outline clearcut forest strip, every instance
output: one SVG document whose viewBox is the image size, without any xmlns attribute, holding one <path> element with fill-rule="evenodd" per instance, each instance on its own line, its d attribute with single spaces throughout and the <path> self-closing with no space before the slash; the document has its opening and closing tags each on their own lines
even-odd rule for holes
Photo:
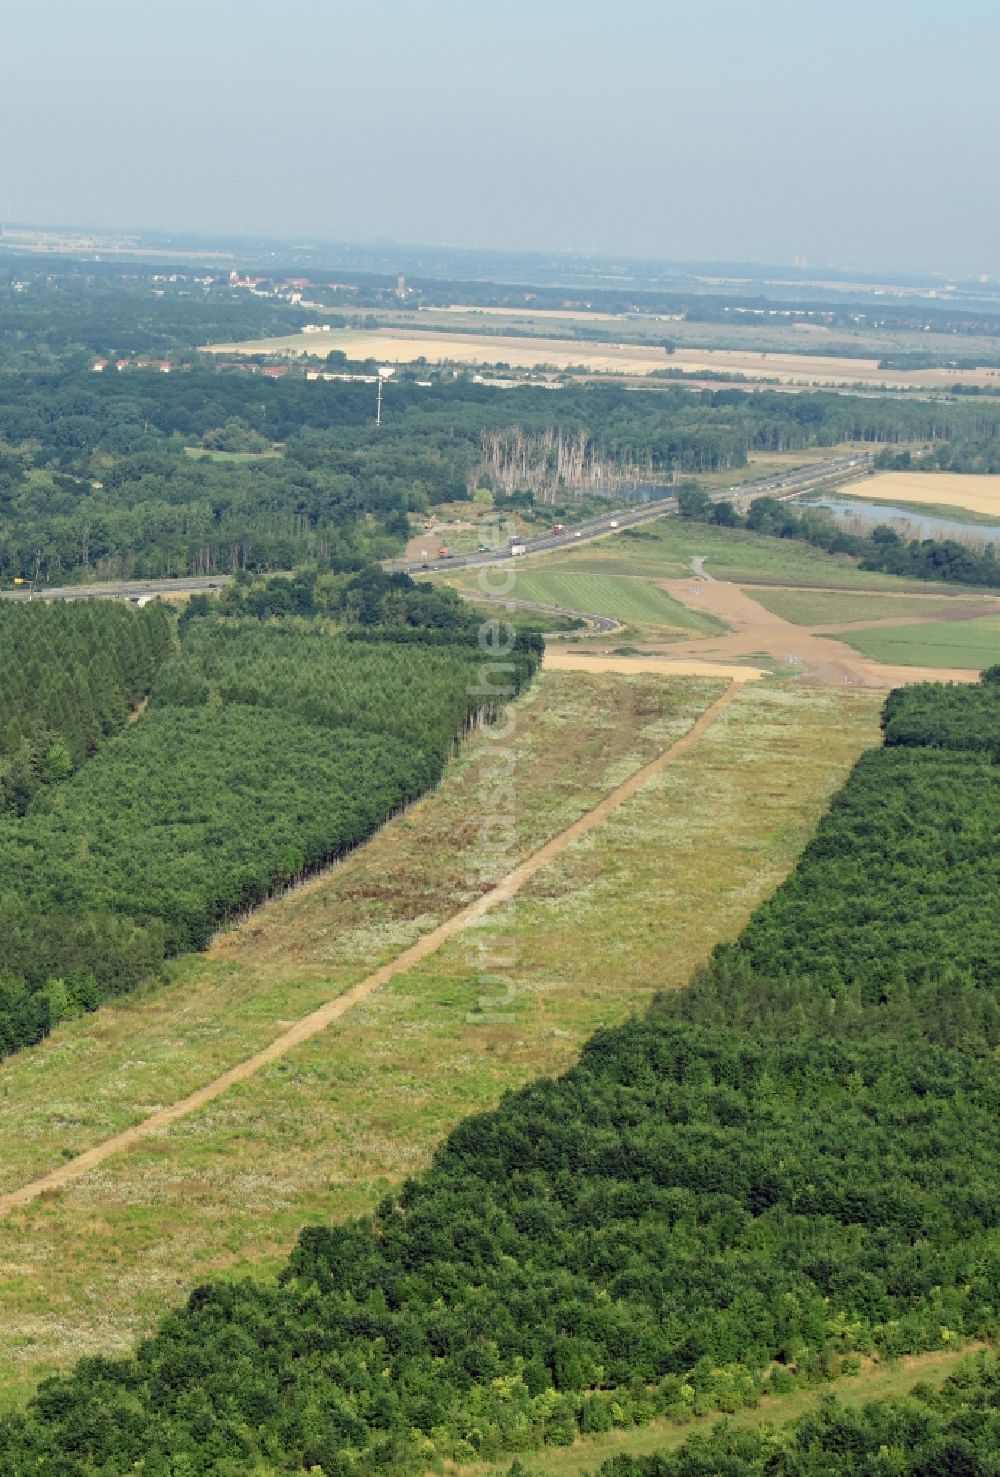
<svg viewBox="0 0 1000 1477">
<path fill-rule="evenodd" d="M 549 862 L 600 824 L 675 758 L 689 750 L 736 697 L 742 684 L 734 682 L 696 720 L 688 732 L 607 795 L 575 823 L 545 843 L 490 890 L 424 936 L 396 958 L 295 1024 L 267 1047 L 193 1093 L 27 1185 L 0 1196 L 0 1215 L 28 1203 L 49 1191 L 65 1187 L 114 1154 L 125 1151 L 149 1135 L 204 1107 L 231 1087 L 246 1080 L 325 1029 L 376 990 L 435 952 L 442 944 L 510 900 Z"/>
<path fill-rule="evenodd" d="M 861 760 L 789 880 L 687 990 L 661 999 L 644 1018 L 595 1034 L 575 1069 L 509 1096 L 497 1111 L 467 1120 L 443 1144 L 430 1168 L 363 1221 L 306 1228 L 277 1287 L 225 1282 L 199 1288 L 134 1361 L 89 1360 L 0 1427 L 0 1455 L 24 1465 L 74 1453 L 69 1472 L 100 1464 L 197 1462 L 206 1471 L 268 1463 L 275 1471 L 422 1471 L 445 1457 L 465 1462 L 668 1415 L 752 1405 L 762 1391 L 830 1377 L 872 1351 L 888 1357 L 997 1333 L 995 1277 L 1000 1251 L 994 1048 L 1000 1040 L 1000 1005 L 981 941 L 1000 924 L 997 882 L 1000 730 L 987 750 L 965 748 L 947 686 L 925 698 L 924 744 L 890 745 Z M 837 952 L 813 925 L 837 901 L 841 908 Z M 967 929 L 969 888 L 982 917 L 978 930 Z M 949 729 L 958 729 L 960 748 L 942 745 Z"/>
</svg>

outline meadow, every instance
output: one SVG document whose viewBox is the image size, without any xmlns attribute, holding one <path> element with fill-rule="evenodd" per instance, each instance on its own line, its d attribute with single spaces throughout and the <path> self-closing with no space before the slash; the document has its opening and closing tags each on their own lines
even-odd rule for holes
<svg viewBox="0 0 1000 1477">
<path fill-rule="evenodd" d="M 512 595 L 520 599 L 522 579 L 556 575 L 583 575 L 609 577 L 640 576 L 647 580 L 682 577 L 691 573 L 693 558 L 704 557 L 707 573 L 717 579 L 746 584 L 775 585 L 801 589 L 917 593 L 926 598 L 930 591 L 955 594 L 955 586 L 937 585 L 859 569 L 853 557 L 816 550 L 804 542 L 668 517 L 640 529 L 628 530 L 553 554 L 532 556 L 528 570 L 518 567 Z M 475 570 L 440 576 L 460 590 L 477 590 L 481 587 Z M 584 603 L 580 608 L 597 609 Z"/>
<path fill-rule="evenodd" d="M 1000 661 L 1000 615 L 991 615 L 962 621 L 943 623 L 923 623 L 897 628 L 879 628 L 839 634 L 838 638 L 873 660 L 901 665 L 981 670 Z"/>
<path fill-rule="evenodd" d="M 634 577 L 577 572 L 575 563 L 572 569 L 535 568 L 537 561 L 533 559 L 528 569 L 518 568 L 515 594 L 518 600 L 557 606 L 612 617 L 631 625 L 689 634 L 711 634 L 725 629 L 720 621 L 690 609 L 647 580 Z"/>
<path fill-rule="evenodd" d="M 424 1164 L 441 1138 L 465 1113 L 493 1105 L 506 1088 L 569 1066 L 592 1029 L 622 1018 L 648 998 L 651 982 L 680 987 L 718 939 L 732 937 L 797 857 L 829 796 L 861 749 L 877 738 L 877 702 L 868 695 L 748 686 L 699 743 L 591 835 L 539 875 L 493 931 L 517 937 L 513 1021 L 492 1022 L 476 1013 L 467 945 L 458 939 L 368 1000 L 335 1027 L 199 1113 L 0 1223 L 0 1254 L 10 1274 L 0 1296 L 5 1341 L 0 1380 L 8 1401 L 85 1352 L 120 1352 L 205 1275 L 274 1270 L 304 1223 L 336 1221 L 371 1208 L 390 1188 Z M 469 866 L 479 844 L 475 816 L 489 738 L 477 735 L 454 758 L 439 788 L 330 872 L 265 907 L 199 957 L 170 964 L 170 982 L 58 1028 L 44 1045 L 6 1063 L 0 1117 L 9 1147 L 0 1184 L 11 1189 L 211 1078 L 271 1040 L 288 1023 L 350 986 L 475 894 Z M 515 706 L 516 860 L 577 817 L 680 734 L 720 691 L 719 683 L 543 673 Z"/>
<path fill-rule="evenodd" d="M 891 619 L 938 615 L 968 604 L 962 597 L 926 597 L 882 594 L 858 595 L 825 591 L 807 592 L 795 589 L 773 589 L 759 588 L 754 590 L 754 599 L 767 610 L 794 624 L 811 627 Z"/>
</svg>

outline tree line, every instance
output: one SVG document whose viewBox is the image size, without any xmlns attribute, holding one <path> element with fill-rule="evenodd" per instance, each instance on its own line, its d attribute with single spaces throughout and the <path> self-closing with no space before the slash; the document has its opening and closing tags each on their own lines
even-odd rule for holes
<svg viewBox="0 0 1000 1477">
<path fill-rule="evenodd" d="M 115 602 L 81 602 L 56 606 L 37 601 L 20 604 L 0 602 L 0 692 L 3 702 L 0 718 L 0 813 L 23 814 L 39 789 L 66 778 L 96 751 L 102 740 L 124 729 L 130 712 L 149 692 L 156 674 L 173 644 L 173 619 L 164 605 L 154 605 L 138 611 Z"/>
</svg>

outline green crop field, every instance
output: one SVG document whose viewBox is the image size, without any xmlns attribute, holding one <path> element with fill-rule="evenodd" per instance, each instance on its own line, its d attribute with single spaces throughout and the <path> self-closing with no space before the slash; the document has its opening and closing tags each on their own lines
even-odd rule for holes
<svg viewBox="0 0 1000 1477">
<path fill-rule="evenodd" d="M 752 597 L 766 609 L 783 619 L 800 626 L 815 626 L 854 622 L 863 623 L 876 620 L 937 614 L 950 608 L 947 597 L 898 597 L 876 593 L 868 595 L 823 591 L 806 591 L 799 589 L 755 589 Z"/>
<path fill-rule="evenodd" d="M 1000 614 L 949 623 L 923 623 L 904 627 L 861 630 L 837 637 L 864 655 L 878 661 L 893 664 L 977 670 L 1000 662 Z"/>
<path fill-rule="evenodd" d="M 672 628 L 697 634 L 717 632 L 724 629 L 720 622 L 690 610 L 645 579 L 581 572 L 518 568 L 513 597 L 519 600 L 532 601 L 608 616 L 630 624 Z"/>
</svg>

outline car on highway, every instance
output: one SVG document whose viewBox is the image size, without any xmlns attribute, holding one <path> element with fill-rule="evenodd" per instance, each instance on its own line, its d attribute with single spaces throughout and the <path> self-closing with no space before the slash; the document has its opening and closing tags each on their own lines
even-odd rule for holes
<svg viewBox="0 0 1000 1477">
<path fill-rule="evenodd" d="M 612 519 L 609 524 L 609 528 L 613 530 L 617 530 L 620 525 L 618 519 Z"/>
</svg>

